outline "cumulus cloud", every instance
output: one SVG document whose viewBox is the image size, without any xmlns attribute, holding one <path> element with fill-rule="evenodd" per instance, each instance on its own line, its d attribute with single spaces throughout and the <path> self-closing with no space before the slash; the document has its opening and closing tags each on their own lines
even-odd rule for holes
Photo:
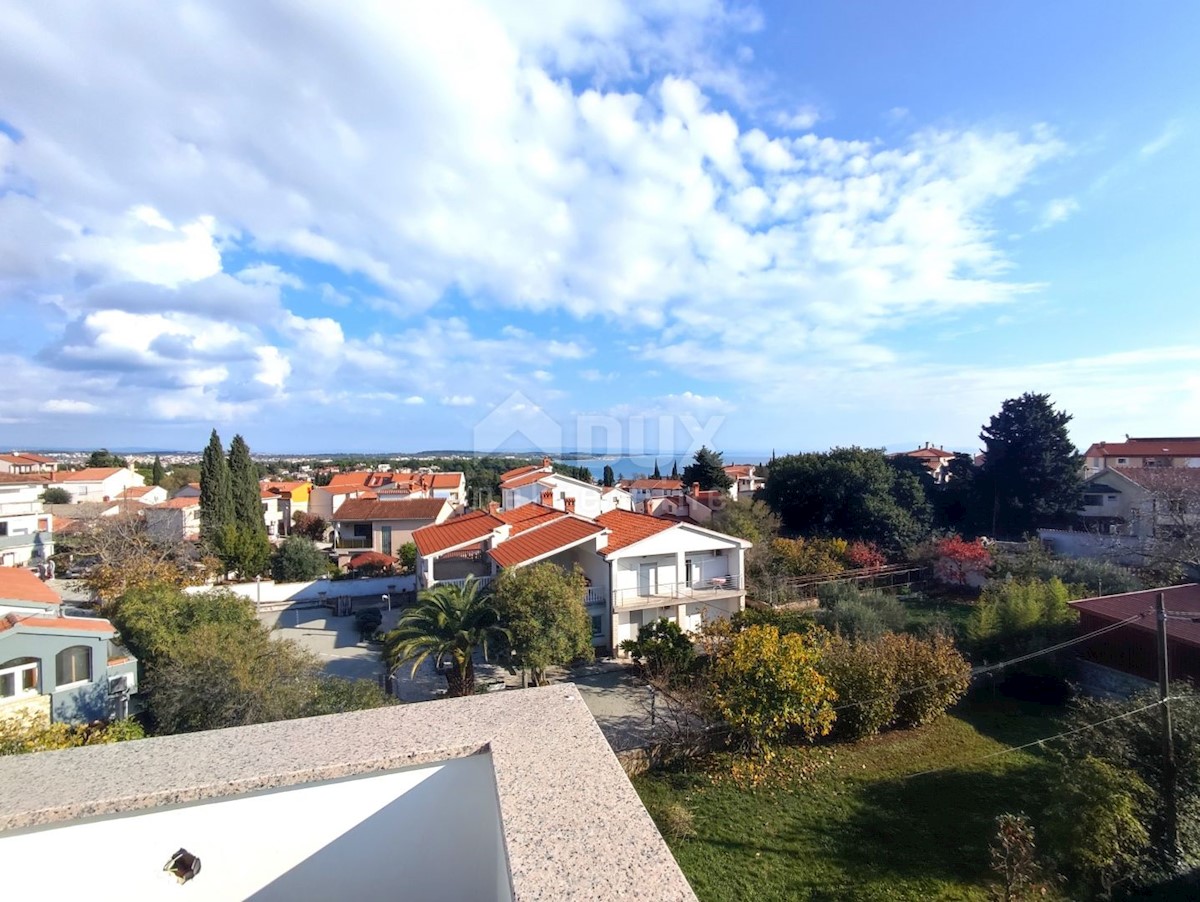
<svg viewBox="0 0 1200 902">
<path fill-rule="evenodd" d="M 1076 213 L 1080 207 L 1078 201 L 1071 197 L 1052 199 L 1045 207 L 1038 225 L 1038 229 L 1044 229 L 1064 221 Z"/>
</svg>

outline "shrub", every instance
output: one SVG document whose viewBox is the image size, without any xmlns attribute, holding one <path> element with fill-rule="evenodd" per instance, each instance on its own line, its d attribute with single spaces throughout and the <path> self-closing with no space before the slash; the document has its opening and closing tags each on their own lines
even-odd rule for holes
<svg viewBox="0 0 1200 902">
<path fill-rule="evenodd" d="M 880 640 L 883 657 L 889 661 L 897 695 L 895 707 L 895 724 L 901 727 L 916 727 L 934 721 L 963 696 L 969 687 L 971 667 L 948 636 L 936 635 L 923 639 L 907 634 L 893 633 Z"/>
<path fill-rule="evenodd" d="M 894 662 L 878 641 L 852 641 L 837 635 L 831 641 L 822 656 L 819 668 L 837 694 L 835 733 L 843 738 L 854 740 L 878 733 L 892 723 L 899 698 L 896 682 Z"/>
<path fill-rule="evenodd" d="M 631 655 L 642 667 L 649 678 L 675 680 L 682 678 L 691 670 L 695 656 L 691 641 L 676 622 L 661 618 L 650 623 L 640 626 L 637 640 L 627 640 L 621 643 L 621 649 Z"/>
<path fill-rule="evenodd" d="M 383 618 L 382 613 L 378 608 L 364 608 L 354 612 L 355 624 L 361 638 L 365 640 L 374 635 L 381 627 Z"/>
<path fill-rule="evenodd" d="M 72 497 L 68 490 L 59 486 L 53 486 L 46 489 L 41 496 L 41 500 L 47 504 L 66 504 L 71 503 Z"/>
<path fill-rule="evenodd" d="M 850 638 L 875 639 L 887 632 L 902 629 L 907 619 L 907 615 L 901 603 L 892 596 L 876 591 L 863 592 L 848 583 L 821 586 L 818 590 L 818 599 L 822 609 L 817 615 L 817 621 L 827 629 Z"/>
<path fill-rule="evenodd" d="M 714 701 L 717 710 L 752 751 L 768 751 L 768 746 L 783 737 L 789 729 L 796 729 L 808 737 L 828 734 L 835 717 L 831 704 L 835 694 L 816 667 L 823 647 L 817 639 L 793 634 L 781 636 L 776 627 L 754 626 L 736 634 L 717 658 L 713 671 Z"/>
<path fill-rule="evenodd" d="M 989 551 L 979 540 L 968 542 L 957 536 L 949 536 L 938 541 L 933 548 L 936 558 L 934 569 L 935 575 L 942 581 L 961 587 L 967 586 L 972 577 L 982 576 L 991 567 L 992 559 Z"/>
<path fill-rule="evenodd" d="M 1007 579 L 989 581 L 966 629 L 971 640 L 993 650 L 1003 649 L 1015 640 L 1032 641 L 1046 634 L 1052 634 L 1075 622 L 1077 615 L 1069 606 L 1070 592 L 1061 580 L 1056 577 L 1048 581 Z"/>
<path fill-rule="evenodd" d="M 89 724 L 50 723 L 45 717 L 29 716 L 11 716 L 0 719 L 0 755 L 10 755 L 72 748 L 87 745 L 106 744 L 143 738 L 145 734 L 140 724 L 129 719 Z"/>
<path fill-rule="evenodd" d="M 285 539 L 272 556 L 271 569 L 273 578 L 280 582 L 291 582 L 312 580 L 329 573 L 330 563 L 326 554 L 317 547 L 311 539 L 300 535 L 292 535 Z"/>
<path fill-rule="evenodd" d="M 763 609 L 747 607 L 742 611 L 735 613 L 730 620 L 735 631 L 758 625 L 768 625 L 776 627 L 782 635 L 794 633 L 804 635 L 811 634 L 816 627 L 816 622 L 811 614 L 805 611 L 789 608 L 779 608 Z"/>
<path fill-rule="evenodd" d="M 668 839 L 675 840 L 687 839 L 695 836 L 694 817 L 693 812 L 682 803 L 678 801 L 669 801 L 656 807 L 654 819 L 662 835 Z"/>
</svg>

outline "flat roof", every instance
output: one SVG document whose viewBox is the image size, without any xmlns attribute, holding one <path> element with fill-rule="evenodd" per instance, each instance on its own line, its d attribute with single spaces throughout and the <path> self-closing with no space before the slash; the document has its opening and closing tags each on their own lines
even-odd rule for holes
<svg viewBox="0 0 1200 902">
<path fill-rule="evenodd" d="M 587 900 L 621 898 L 693 901 L 696 897 L 573 684 L 558 685 L 119 743 L 0 758 L 0 833 L 28 829 L 205 800 L 234 797 L 255 791 L 388 771 L 487 752 L 491 754 L 514 898 L 525 900 Z M 119 868 L 108 877 L 119 883 Z"/>
</svg>

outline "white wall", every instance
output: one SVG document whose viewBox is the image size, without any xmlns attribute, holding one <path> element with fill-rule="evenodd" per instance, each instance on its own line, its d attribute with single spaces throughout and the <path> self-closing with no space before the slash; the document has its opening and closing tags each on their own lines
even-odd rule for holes
<svg viewBox="0 0 1200 902">
<path fill-rule="evenodd" d="M 343 594 L 355 597 L 372 596 L 378 597 L 391 591 L 398 593 L 415 590 L 415 575 L 402 575 L 346 580 L 317 580 L 302 582 L 277 583 L 271 580 L 263 580 L 259 583 L 252 582 L 220 586 L 252 601 L 271 603 L 286 601 L 315 601 L 321 599 L 320 592 L 324 591 L 329 599 Z M 197 586 L 184 589 L 190 593 L 204 592 L 217 587 L 209 586 Z M 395 590 L 389 590 L 389 585 L 395 585 Z"/>
<path fill-rule="evenodd" d="M 256 900 L 355 899 L 512 900 L 491 756 L 484 754 L 388 773 L 306 785 L 0 836 L 0 859 L 6 898 L 50 898 L 66 890 L 65 861 L 71 874 L 87 875 L 85 896 L 92 902 L 139 899 Z M 162 868 L 181 846 L 201 858 L 200 873 L 183 888 Z"/>
</svg>

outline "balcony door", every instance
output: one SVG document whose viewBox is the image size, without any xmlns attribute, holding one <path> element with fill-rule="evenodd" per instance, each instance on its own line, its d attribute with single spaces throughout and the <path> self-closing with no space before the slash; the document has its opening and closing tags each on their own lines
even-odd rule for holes
<svg viewBox="0 0 1200 902">
<path fill-rule="evenodd" d="M 378 528 L 380 540 L 380 545 L 379 549 L 382 553 L 390 555 L 393 551 L 392 542 L 392 527 L 389 525 L 383 525 Z"/>
<path fill-rule="evenodd" d="M 650 597 L 658 594 L 658 563 L 643 563 L 639 565 L 638 578 L 638 595 L 641 597 Z"/>
</svg>

